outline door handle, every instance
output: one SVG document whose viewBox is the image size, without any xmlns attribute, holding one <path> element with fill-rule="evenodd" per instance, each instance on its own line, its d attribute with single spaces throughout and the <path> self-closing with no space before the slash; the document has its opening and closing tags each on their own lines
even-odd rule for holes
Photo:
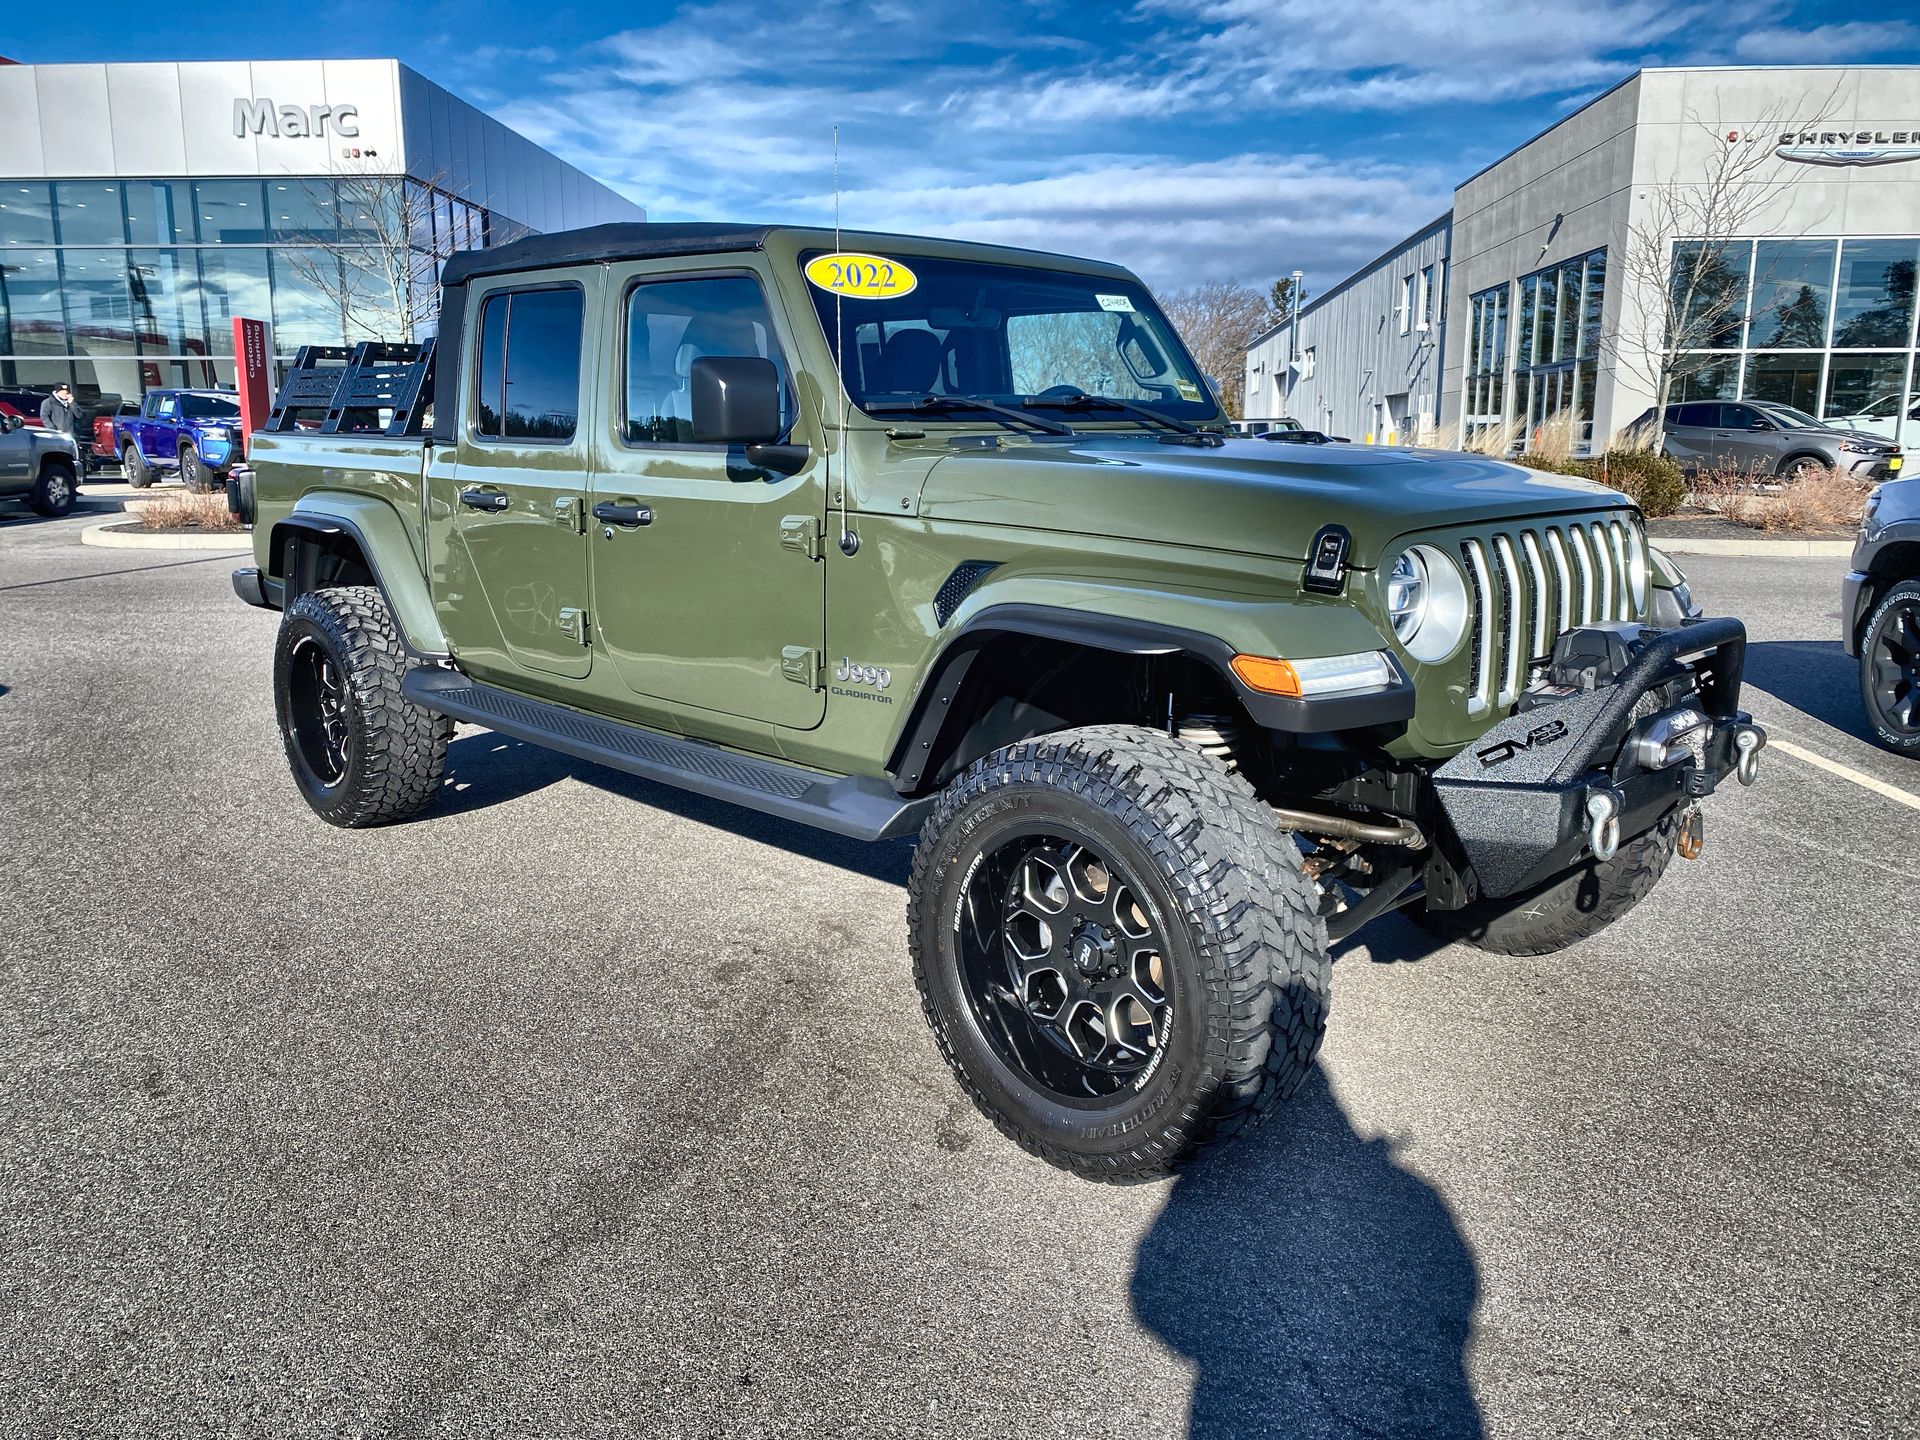
<svg viewBox="0 0 1920 1440">
<path fill-rule="evenodd" d="M 600 502 L 593 507 L 592 514 L 595 519 L 607 524 L 616 524 L 629 528 L 650 525 L 653 519 L 653 514 L 649 506 L 608 502 Z"/>
<path fill-rule="evenodd" d="M 460 504 L 473 509 L 490 512 L 504 511 L 511 504 L 509 496 L 501 492 L 475 488 L 460 490 L 458 497 Z"/>
</svg>

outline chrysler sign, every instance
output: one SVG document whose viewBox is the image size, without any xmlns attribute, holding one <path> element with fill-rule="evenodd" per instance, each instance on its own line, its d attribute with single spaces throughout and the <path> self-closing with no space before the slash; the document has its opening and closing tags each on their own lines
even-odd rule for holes
<svg viewBox="0 0 1920 1440">
<path fill-rule="evenodd" d="M 1920 129 L 1887 132 L 1878 130 L 1786 132 L 1780 135 L 1775 154 L 1783 160 L 1829 166 L 1865 166 L 1920 160 Z"/>
<path fill-rule="evenodd" d="M 233 105 L 233 134 L 240 139 L 250 135 L 295 138 L 323 137 L 330 132 L 344 138 L 359 137 L 357 105 L 276 106 L 272 100 L 236 98 Z"/>
</svg>

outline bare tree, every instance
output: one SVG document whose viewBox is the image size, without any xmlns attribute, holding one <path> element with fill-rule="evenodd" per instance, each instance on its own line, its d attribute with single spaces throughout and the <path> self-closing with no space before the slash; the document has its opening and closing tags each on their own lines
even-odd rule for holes
<svg viewBox="0 0 1920 1440">
<path fill-rule="evenodd" d="M 1205 374 L 1215 384 L 1229 417 L 1242 418 L 1245 352 L 1254 336 L 1273 323 L 1272 297 L 1250 287 L 1216 280 L 1160 296 L 1162 306 Z"/>
<path fill-rule="evenodd" d="M 1686 121 L 1710 138 L 1705 174 L 1683 179 L 1677 170 L 1649 186 L 1617 266 L 1624 300 L 1620 326 L 1605 345 L 1615 365 L 1639 379 L 1654 396 L 1656 416 L 1663 413 L 1676 386 L 1725 359 L 1712 351 L 1739 348 L 1750 293 L 1745 247 L 1735 242 L 1762 231 L 1778 235 L 1779 227 L 1765 223 L 1793 183 L 1775 149 L 1782 131 L 1818 127 L 1838 99 L 1831 95 L 1811 122 L 1785 104 L 1774 104 L 1740 130 L 1706 121 L 1690 111 Z M 1752 285 L 1756 291 L 1769 277 L 1756 274 Z"/>
<path fill-rule="evenodd" d="M 309 182 L 309 201 L 321 215 L 330 213 L 338 200 L 338 228 L 317 231 L 305 244 L 281 252 L 293 275 L 337 312 L 347 344 L 368 340 L 412 342 L 431 311 L 437 273 L 432 238 L 433 200 L 439 177 L 423 181 L 365 166 L 336 173 L 330 180 Z"/>
</svg>

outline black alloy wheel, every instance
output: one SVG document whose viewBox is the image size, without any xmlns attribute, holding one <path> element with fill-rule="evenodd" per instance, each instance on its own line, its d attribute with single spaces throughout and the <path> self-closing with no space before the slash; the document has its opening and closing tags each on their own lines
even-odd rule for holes
<svg viewBox="0 0 1920 1440">
<path fill-rule="evenodd" d="M 127 482 L 136 489 L 148 488 L 153 482 L 153 473 L 135 444 L 129 440 L 122 451 L 122 463 Z"/>
<path fill-rule="evenodd" d="M 1077 1106 L 1108 1099 L 1140 1077 L 1166 1042 L 1173 1019 L 1163 927 L 1141 886 L 1083 837 L 1030 829 L 1004 837 L 977 868 L 963 895 L 964 916 L 958 939 L 962 990 L 981 1034 L 1004 1063 L 1063 1103 Z"/>
<path fill-rule="evenodd" d="M 1861 653 L 1861 678 L 1864 705 L 1880 743 L 1897 753 L 1920 754 L 1920 581 L 1907 581 L 1893 587 L 1877 606 L 1865 630 Z"/>
<path fill-rule="evenodd" d="M 287 660 L 287 721 L 288 747 L 310 783 L 319 790 L 330 791 L 339 786 L 348 773 L 351 740 L 348 691 L 339 667 L 317 638 L 304 635 L 295 641 Z"/>
<path fill-rule="evenodd" d="M 181 446 L 179 453 L 179 469 L 182 482 L 190 492 L 197 494 L 206 493 L 209 488 L 208 472 L 195 447 L 189 444 Z"/>
</svg>

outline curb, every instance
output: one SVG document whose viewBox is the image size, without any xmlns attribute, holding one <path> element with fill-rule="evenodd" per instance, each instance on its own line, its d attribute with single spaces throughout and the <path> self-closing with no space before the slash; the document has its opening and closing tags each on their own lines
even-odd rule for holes
<svg viewBox="0 0 1920 1440">
<path fill-rule="evenodd" d="M 126 516 L 120 515 L 109 521 L 90 526 L 82 530 L 79 537 L 81 544 L 107 548 L 144 549 L 178 549 L 238 552 L 252 549 L 252 537 L 250 531 L 231 535 L 214 533 L 187 535 L 155 535 L 136 532 L 113 532 L 111 526 L 126 523 Z"/>
<path fill-rule="evenodd" d="M 1854 545 L 1849 540 L 1737 540 L 1702 538 L 1664 537 L 1649 528 L 1647 538 L 1650 544 L 1670 555 L 1729 556 L 1757 558 L 1844 558 L 1851 555 Z"/>
</svg>

